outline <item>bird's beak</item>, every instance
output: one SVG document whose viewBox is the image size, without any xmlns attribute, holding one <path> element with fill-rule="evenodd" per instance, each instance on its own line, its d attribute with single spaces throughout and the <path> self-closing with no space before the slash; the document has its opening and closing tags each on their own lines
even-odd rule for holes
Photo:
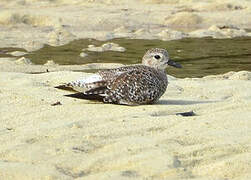
<svg viewBox="0 0 251 180">
<path fill-rule="evenodd" d="M 178 68 L 182 68 L 182 66 L 178 63 L 174 61 L 169 59 L 167 63 L 168 65 Z"/>
</svg>

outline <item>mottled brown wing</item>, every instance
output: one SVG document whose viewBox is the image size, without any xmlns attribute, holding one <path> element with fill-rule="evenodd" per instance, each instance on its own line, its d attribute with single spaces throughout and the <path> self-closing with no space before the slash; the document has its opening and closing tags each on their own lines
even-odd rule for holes
<svg viewBox="0 0 251 180">
<path fill-rule="evenodd" d="M 161 81 L 156 75 L 156 71 L 146 68 L 147 69 L 137 68 L 130 71 L 128 71 L 120 75 L 108 83 L 107 88 L 110 91 L 107 93 L 107 97 L 105 97 L 105 101 L 114 103 L 123 104 L 128 104 L 132 105 L 139 104 L 146 104 L 154 102 L 164 93 L 161 93 L 161 88 L 163 89 L 165 87 L 161 87 Z"/>
</svg>

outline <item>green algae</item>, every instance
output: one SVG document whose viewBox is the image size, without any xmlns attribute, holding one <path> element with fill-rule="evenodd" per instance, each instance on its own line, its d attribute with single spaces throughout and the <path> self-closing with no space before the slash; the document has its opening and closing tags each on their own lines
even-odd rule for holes
<svg viewBox="0 0 251 180">
<path fill-rule="evenodd" d="M 178 77 L 200 77 L 213 74 L 220 74 L 232 71 L 246 70 L 251 71 L 251 38 L 247 37 L 240 38 L 224 39 L 200 38 L 189 38 L 178 40 L 166 41 L 156 40 L 122 39 L 115 39 L 107 41 L 100 41 L 92 39 L 82 39 L 73 41 L 70 43 L 62 46 L 54 47 L 46 45 L 42 48 L 24 56 L 31 59 L 34 64 L 43 64 L 52 59 L 55 63 L 62 65 L 71 65 L 93 63 L 114 63 L 131 64 L 140 63 L 143 55 L 147 49 L 158 47 L 167 49 L 172 59 L 182 64 L 183 69 L 176 69 L 172 67 L 168 68 L 167 73 Z M 126 48 L 126 52 L 117 52 L 111 51 L 99 52 L 83 51 L 89 56 L 83 57 L 79 56 L 83 49 L 88 47 L 88 45 L 92 44 L 96 46 L 100 46 L 108 42 L 118 43 L 121 46 Z"/>
</svg>

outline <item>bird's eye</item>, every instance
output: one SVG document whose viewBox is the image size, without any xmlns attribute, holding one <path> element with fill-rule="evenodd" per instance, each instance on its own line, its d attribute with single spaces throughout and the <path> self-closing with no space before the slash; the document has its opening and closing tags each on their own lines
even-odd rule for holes
<svg viewBox="0 0 251 180">
<path fill-rule="evenodd" d="M 156 59 L 160 59 L 160 56 L 159 55 L 155 55 L 154 58 Z"/>
</svg>

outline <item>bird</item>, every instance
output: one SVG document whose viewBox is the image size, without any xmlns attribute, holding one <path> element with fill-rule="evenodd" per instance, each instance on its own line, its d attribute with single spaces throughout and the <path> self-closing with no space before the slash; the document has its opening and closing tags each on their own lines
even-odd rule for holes
<svg viewBox="0 0 251 180">
<path fill-rule="evenodd" d="M 132 106 L 134 105 L 153 104 L 157 102 L 161 96 L 165 93 L 168 83 L 167 74 L 166 76 L 165 70 L 168 66 L 172 66 L 178 68 L 183 68 L 180 64 L 170 59 L 167 50 L 162 48 L 152 48 L 147 51 L 144 55 L 142 59 L 142 63 L 133 65 L 125 66 L 118 68 L 111 69 L 101 70 L 94 74 L 86 78 L 84 78 L 55 87 L 61 89 L 71 89 L 76 91 L 81 95 L 87 99 L 94 100 L 98 100 L 107 103 Z M 74 93 L 73 95 L 67 95 L 65 96 L 75 97 Z"/>
</svg>

